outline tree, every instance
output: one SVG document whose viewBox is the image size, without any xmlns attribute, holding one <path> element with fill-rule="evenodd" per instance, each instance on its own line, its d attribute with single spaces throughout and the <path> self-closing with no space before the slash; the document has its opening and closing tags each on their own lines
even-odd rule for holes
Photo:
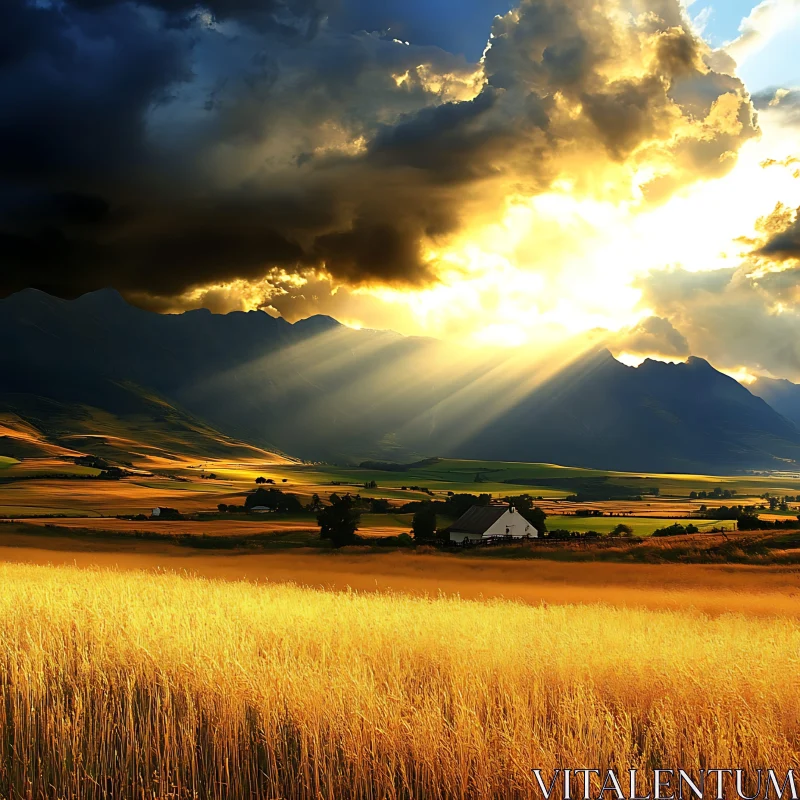
<svg viewBox="0 0 800 800">
<path fill-rule="evenodd" d="M 535 505 L 534 507 L 523 513 L 524 518 L 536 528 L 540 536 L 544 534 L 547 530 L 546 520 L 547 516 L 543 509 Z"/>
<path fill-rule="evenodd" d="M 356 507 L 353 498 L 348 494 L 343 497 L 339 497 L 334 494 L 331 498 L 331 504 L 320 511 L 317 516 L 317 521 L 320 527 L 320 536 L 324 539 L 330 539 L 334 547 L 338 548 L 355 542 L 357 538 L 355 534 L 360 521 L 360 512 Z"/>
<path fill-rule="evenodd" d="M 381 498 L 373 498 L 369 500 L 370 510 L 373 513 L 379 513 L 383 514 L 390 513 L 391 507 L 389 500 Z"/>
<path fill-rule="evenodd" d="M 531 495 L 526 493 L 521 495 L 504 497 L 503 500 L 513 507 L 529 522 L 535 527 L 540 536 L 547 531 L 546 521 L 546 514 L 541 508 L 533 505 L 534 499 Z"/>
<path fill-rule="evenodd" d="M 679 536 L 687 534 L 687 529 L 678 523 L 675 523 L 667 528 L 658 529 L 653 532 L 653 537 L 660 537 Z"/>
<path fill-rule="evenodd" d="M 524 514 L 533 508 L 533 498 L 528 493 L 516 496 L 507 496 L 502 499 L 506 502 L 518 510 L 519 513 Z"/>
<path fill-rule="evenodd" d="M 434 508 L 430 503 L 426 503 L 413 515 L 412 528 L 415 540 L 427 540 L 435 538 L 436 528 L 436 516 Z"/>
<path fill-rule="evenodd" d="M 224 503 L 219 503 L 217 507 L 219 512 L 222 513 L 226 513 L 228 510 L 228 505 Z"/>
<path fill-rule="evenodd" d="M 264 477 L 260 476 L 255 479 L 255 483 L 259 485 L 262 485 L 267 483 L 267 479 Z"/>
<path fill-rule="evenodd" d="M 314 493 L 312 496 L 311 501 L 308 507 L 309 510 L 315 512 L 322 511 L 323 505 L 318 494 Z"/>
<path fill-rule="evenodd" d="M 620 523 L 612 530 L 611 535 L 616 536 L 630 537 L 634 535 L 634 531 L 631 526 L 623 523 Z"/>
<path fill-rule="evenodd" d="M 263 506 L 272 510 L 277 511 L 293 513 L 302 512 L 303 506 L 295 495 L 283 492 L 274 488 L 267 489 L 259 488 L 247 496 L 245 503 L 245 507 L 248 511 L 254 507 Z"/>
</svg>

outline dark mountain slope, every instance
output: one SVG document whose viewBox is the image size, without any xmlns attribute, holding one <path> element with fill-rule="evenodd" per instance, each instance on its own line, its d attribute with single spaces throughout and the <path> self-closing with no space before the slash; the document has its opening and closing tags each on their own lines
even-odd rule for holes
<svg viewBox="0 0 800 800">
<path fill-rule="evenodd" d="M 0 392 L 0 454 L 17 458 L 37 457 L 80 453 L 100 456 L 113 463 L 127 464 L 146 460 L 169 461 L 186 457 L 199 460 L 220 458 L 230 460 L 248 459 L 283 460 L 283 454 L 270 452 L 236 440 L 223 434 L 176 407 L 131 385 L 117 387 L 117 398 L 126 396 L 124 404 L 116 404 L 114 411 L 91 404 L 58 401 L 39 395 Z"/>
<path fill-rule="evenodd" d="M 261 447 L 312 460 L 352 461 L 372 458 L 405 461 L 432 455 L 565 463 L 606 468 L 651 471 L 726 471 L 749 468 L 785 468 L 800 461 L 800 432 L 758 397 L 699 358 L 677 365 L 648 361 L 635 370 L 619 363 L 606 351 L 594 352 L 546 372 L 537 355 L 523 349 L 509 353 L 474 352 L 432 339 L 405 337 L 387 331 L 352 330 L 327 317 L 314 317 L 293 325 L 260 312 L 215 315 L 203 310 L 163 316 L 129 306 L 115 291 L 94 292 L 69 303 L 29 289 L 0 302 L 0 408 L 31 420 L 33 397 L 59 404 L 58 420 L 66 436 L 73 427 L 85 434 L 84 409 L 90 407 L 116 419 L 161 418 L 165 426 L 194 426 Z"/>
<path fill-rule="evenodd" d="M 792 424 L 734 380 L 716 371 L 704 359 L 690 358 L 686 364 L 670 364 L 648 360 L 636 369 L 624 366 L 605 351 L 581 359 L 550 380 L 481 431 L 455 446 L 451 454 L 481 458 L 520 460 L 533 450 L 538 460 L 635 471 L 663 469 L 684 471 L 741 469 L 755 466 L 781 468 L 800 458 L 800 435 Z"/>
<path fill-rule="evenodd" d="M 384 448 L 373 448 L 410 413 L 409 399 L 424 406 L 427 389 L 407 377 L 428 362 L 426 353 L 442 346 L 433 340 L 411 339 L 389 332 L 353 331 L 326 317 L 314 317 L 294 325 L 260 312 L 215 315 L 203 310 L 177 315 L 158 315 L 129 306 L 116 292 L 105 290 L 66 302 L 29 289 L 0 301 L 0 340 L 12 344 L 0 351 L 0 391 L 50 398 L 65 405 L 90 405 L 116 414 L 125 412 L 129 396 L 119 391 L 119 386 L 130 384 L 147 389 L 229 435 L 264 447 L 311 458 L 338 459 L 355 452 L 364 457 L 386 453 Z"/>
<path fill-rule="evenodd" d="M 756 396 L 760 397 L 779 413 L 796 425 L 800 427 L 800 385 L 784 379 L 759 378 L 755 382 L 748 386 L 749 391 Z"/>
</svg>

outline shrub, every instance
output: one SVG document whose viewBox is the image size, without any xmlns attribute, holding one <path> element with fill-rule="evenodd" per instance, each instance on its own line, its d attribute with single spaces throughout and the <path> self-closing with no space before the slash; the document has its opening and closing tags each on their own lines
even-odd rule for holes
<svg viewBox="0 0 800 800">
<path fill-rule="evenodd" d="M 634 531 L 631 526 L 623 523 L 620 523 L 612 530 L 610 535 L 613 536 L 631 537 L 634 535 Z"/>
</svg>

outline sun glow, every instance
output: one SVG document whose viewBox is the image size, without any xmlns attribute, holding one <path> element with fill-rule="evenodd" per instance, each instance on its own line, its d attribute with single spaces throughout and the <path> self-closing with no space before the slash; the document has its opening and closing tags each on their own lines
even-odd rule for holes
<svg viewBox="0 0 800 800">
<path fill-rule="evenodd" d="M 735 370 L 719 370 L 740 383 L 746 385 L 750 385 L 754 383 L 758 380 L 758 376 L 753 374 L 744 367 L 740 367 Z"/>
<path fill-rule="evenodd" d="M 636 368 L 647 360 L 660 361 L 666 363 L 684 363 L 686 359 L 677 357 L 672 358 L 653 353 L 645 355 L 634 353 L 622 352 L 615 356 L 616 360 L 627 366 Z"/>
<path fill-rule="evenodd" d="M 762 137 L 744 144 L 735 167 L 724 177 L 688 185 L 663 204 L 648 204 L 644 198 L 624 200 L 586 198 L 573 191 L 572 183 L 556 182 L 552 191 L 532 198 L 517 196 L 504 199 L 505 213 L 498 223 L 476 226 L 460 239 L 426 255 L 439 277 L 439 283 L 420 289 L 366 288 L 359 292 L 396 308 L 407 306 L 415 323 L 415 332 L 484 344 L 518 346 L 525 343 L 554 342 L 600 328 L 613 332 L 633 325 L 651 312 L 640 305 L 641 292 L 634 286 L 637 278 L 672 266 L 695 272 L 738 266 L 748 249 L 741 239 L 754 233 L 757 218 L 770 212 L 779 198 L 792 208 L 800 203 L 800 183 L 789 168 L 762 166 L 766 159 L 784 159 L 796 153 L 796 141 L 766 114 L 762 114 Z M 639 170 L 636 181 L 649 178 Z"/>
<path fill-rule="evenodd" d="M 635 187 L 653 178 L 652 167 L 645 165 L 623 174 L 629 186 L 592 194 L 567 177 L 554 180 L 550 191 L 531 197 L 518 194 L 497 197 L 502 213 L 496 222 L 480 217 L 458 237 L 433 241 L 423 258 L 435 280 L 424 286 L 339 285 L 322 270 L 298 276 L 275 269 L 262 281 L 242 281 L 193 289 L 180 302 L 180 308 L 204 305 L 217 311 L 262 308 L 275 315 L 292 309 L 286 298 L 300 298 L 306 313 L 329 313 L 352 327 L 391 328 L 405 334 L 428 335 L 479 346 L 516 347 L 527 344 L 546 347 L 597 331 L 616 332 L 630 327 L 653 313 L 644 303 L 636 281 L 660 270 L 677 267 L 692 273 L 740 266 L 755 240 L 757 219 L 771 212 L 779 200 L 789 209 L 800 206 L 800 185 L 792 159 L 798 155 L 796 140 L 780 124 L 775 111 L 761 114 L 762 136 L 743 145 L 736 164 L 725 177 L 686 185 L 663 204 L 649 203 Z M 644 358 L 646 354 L 628 354 L 627 358 Z"/>
</svg>

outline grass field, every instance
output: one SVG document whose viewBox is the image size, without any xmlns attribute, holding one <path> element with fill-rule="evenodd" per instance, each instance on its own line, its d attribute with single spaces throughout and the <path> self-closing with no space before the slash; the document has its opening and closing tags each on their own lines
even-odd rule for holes
<svg viewBox="0 0 800 800">
<path fill-rule="evenodd" d="M 40 477 L 44 478 L 53 477 L 61 475 L 75 477 L 97 476 L 101 470 L 85 466 L 78 465 L 69 461 L 55 458 L 36 458 L 34 459 L 25 459 L 7 464 L 7 471 L 3 477 L 8 479 Z"/>
<path fill-rule="evenodd" d="M 786 476 L 721 476 L 645 473 L 628 473 L 569 467 L 543 463 L 493 462 L 472 460 L 440 459 L 438 463 L 401 472 L 351 469 L 331 466 L 317 467 L 290 467 L 286 474 L 306 473 L 321 483 L 332 480 L 360 483 L 366 480 L 374 480 L 379 484 L 393 485 L 412 484 L 434 489 L 449 489 L 453 491 L 480 491 L 518 493 L 521 487 L 533 494 L 549 497 L 562 497 L 571 492 L 536 484 L 536 479 L 590 479 L 607 478 L 611 483 L 634 486 L 644 492 L 648 489 L 658 487 L 662 495 L 687 497 L 691 491 L 709 490 L 717 486 L 735 490 L 742 495 L 763 494 L 766 490 L 772 493 L 795 494 L 800 491 L 800 475 Z M 474 482 L 477 475 L 481 477 L 481 483 Z M 516 478 L 525 483 L 513 483 Z"/>
<path fill-rule="evenodd" d="M 620 524 L 629 525 L 637 536 L 651 536 L 655 530 L 668 527 L 677 523 L 682 525 L 693 524 L 702 531 L 714 529 L 736 530 L 736 521 L 718 521 L 703 519 L 666 519 L 642 517 L 586 517 L 564 516 L 548 516 L 547 520 L 548 528 L 553 530 L 560 529 L 579 532 L 595 531 L 602 534 L 608 534 Z"/>
<path fill-rule="evenodd" d="M 296 586 L 219 582 L 166 574 L 120 573 L 0 564 L 0 787 L 11 797 L 277 798 L 538 798 L 531 771 L 570 764 L 616 769 L 682 766 L 691 772 L 712 764 L 789 769 L 800 758 L 800 719 L 797 712 L 800 624 L 796 616 L 748 616 L 746 596 L 722 615 L 709 616 L 687 603 L 682 610 L 657 610 L 601 604 L 571 605 L 568 587 L 560 590 L 566 604 L 525 605 L 509 602 L 317 591 Z"/>
<path fill-rule="evenodd" d="M 90 519 L 83 527 L 66 525 L 59 519 L 46 523 L 0 523 L 0 561 L 178 571 L 216 578 L 290 581 L 317 586 L 375 591 L 388 589 L 436 594 L 443 592 L 471 598 L 504 597 L 533 602 L 620 602 L 662 609 L 695 605 L 713 613 L 727 613 L 730 608 L 745 609 L 745 602 L 752 613 L 795 613 L 800 592 L 800 532 L 736 533 L 682 537 L 534 543 L 442 552 L 430 547 L 401 548 L 376 545 L 369 536 L 361 544 L 336 551 L 313 530 L 298 528 L 268 532 L 245 532 L 184 536 L 180 531 L 114 532 L 92 529 Z M 722 595 L 723 590 L 736 593 L 729 598 Z"/>
</svg>

